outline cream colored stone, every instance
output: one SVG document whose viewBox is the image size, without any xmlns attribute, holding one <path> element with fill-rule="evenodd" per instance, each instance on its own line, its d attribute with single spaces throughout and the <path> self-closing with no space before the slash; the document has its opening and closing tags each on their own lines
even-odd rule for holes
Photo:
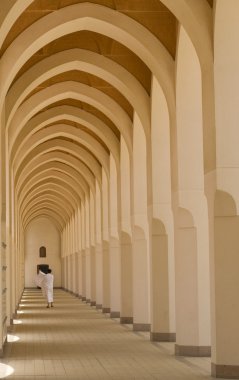
<svg viewBox="0 0 239 380">
<path fill-rule="evenodd" d="M 6 324 L 0 327 L 0 352 L 6 335 L 6 327 L 12 319 L 24 287 L 29 284 L 30 262 L 36 264 L 30 252 L 39 242 L 40 233 L 28 234 L 34 226 L 51 239 L 57 235 L 57 282 L 83 300 L 124 323 L 133 323 L 134 330 L 146 338 L 151 328 L 151 340 L 176 339 L 176 354 L 208 355 L 212 344 L 212 367 L 214 376 L 217 369 L 223 377 L 231 371 L 236 378 L 239 364 L 238 351 L 238 228 L 238 93 L 238 0 L 213 0 L 173 0 L 129 2 L 118 0 L 114 2 L 86 2 L 67 0 L 57 2 L 5 0 L 0 13 L 0 44 L 2 48 L 0 62 L 1 177 L 0 186 L 1 236 L 3 245 L 0 262 L 0 314 L 7 317 Z M 179 367 L 185 379 L 185 369 L 174 363 L 169 373 L 166 355 L 160 362 L 160 370 L 151 372 L 152 363 L 145 354 L 144 370 L 138 362 L 127 371 L 127 377 L 180 377 Z M 70 377 L 74 372 L 73 363 L 44 363 L 38 358 L 32 374 L 31 366 L 14 363 L 17 375 L 63 375 Z M 105 357 L 108 377 L 124 378 L 124 371 L 112 369 L 112 356 Z M 94 376 L 94 365 L 87 369 L 77 367 L 81 378 Z M 169 343 L 160 347 L 173 353 Z M 194 378 L 195 366 L 187 377 Z M 144 346 L 153 347 L 145 339 Z M 96 378 L 105 376 L 100 370 Z M 192 358 L 183 362 L 195 363 Z"/>
</svg>

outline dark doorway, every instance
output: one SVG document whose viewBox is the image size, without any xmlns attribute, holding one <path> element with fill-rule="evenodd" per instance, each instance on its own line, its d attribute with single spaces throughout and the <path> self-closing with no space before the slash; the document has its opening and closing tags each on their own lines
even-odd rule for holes
<svg viewBox="0 0 239 380">
<path fill-rule="evenodd" d="M 40 264 L 38 265 L 37 266 L 37 273 L 39 273 L 39 270 L 46 274 L 48 273 L 49 265 L 47 264 Z"/>
</svg>

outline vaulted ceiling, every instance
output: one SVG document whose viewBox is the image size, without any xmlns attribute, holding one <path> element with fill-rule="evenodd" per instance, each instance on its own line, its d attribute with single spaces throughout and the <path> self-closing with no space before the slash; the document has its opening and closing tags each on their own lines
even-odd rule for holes
<svg viewBox="0 0 239 380">
<path fill-rule="evenodd" d="M 11 153 L 10 160 L 15 176 L 20 182 L 21 186 L 16 194 L 16 199 L 20 198 L 25 185 L 25 195 L 30 206 L 24 205 L 25 225 L 34 216 L 49 211 L 49 216 L 55 215 L 55 220 L 59 225 L 59 210 L 69 197 L 65 181 L 57 165 L 62 162 L 72 168 L 72 164 L 67 163 L 67 155 L 76 158 L 91 174 L 103 162 L 91 147 L 93 141 L 106 155 L 110 155 L 111 147 L 107 138 L 111 139 L 116 150 L 121 138 L 120 124 L 124 118 L 129 124 L 133 122 L 134 106 L 125 92 L 109 79 L 110 75 L 103 73 L 100 59 L 105 58 L 104 64 L 115 63 L 114 70 L 128 75 L 133 78 L 146 98 L 150 99 L 151 89 L 151 69 L 143 59 L 125 43 L 124 44 L 109 35 L 101 33 L 97 28 L 91 30 L 85 29 L 66 32 L 62 35 L 56 33 L 54 38 L 29 56 L 23 63 L 12 80 L 8 90 L 6 105 L 6 120 Z M 178 20 L 160 0 L 90 0 L 86 4 L 94 4 L 101 13 L 102 6 L 132 19 L 150 32 L 154 40 L 159 42 L 173 61 L 176 53 Z M 2 58 L 10 51 L 13 43 L 25 32 L 31 33 L 31 29 L 39 20 L 43 20 L 49 15 L 57 15 L 59 10 L 87 2 L 80 0 L 29 0 L 29 5 L 17 18 L 10 29 L 1 47 L 0 54 Z M 92 57 L 94 65 L 72 64 L 58 70 L 47 70 L 50 58 L 61 61 L 75 52 L 86 61 Z M 39 191 L 45 201 L 33 207 L 38 178 L 41 173 L 44 186 Z M 50 167 L 56 174 L 56 178 L 45 176 L 45 168 L 36 160 L 39 155 L 42 159 L 42 164 L 52 162 Z M 47 186 L 55 195 L 57 205 L 45 191 Z M 109 113 L 100 103 L 100 97 L 109 104 Z M 91 159 L 94 164 L 81 157 L 81 152 Z M 57 186 L 62 189 L 63 202 L 57 191 Z M 36 176 L 35 181 L 27 175 L 28 171 Z M 92 66 L 100 66 L 102 75 Z M 77 181 L 83 183 L 79 170 Z M 75 198 L 72 184 L 72 206 Z M 213 0 L 207 0 L 209 6 L 213 7 Z M 41 73 L 38 79 L 33 68 Z M 53 95 L 59 92 L 66 92 L 61 96 Z M 44 64 L 48 73 L 44 77 Z M 34 171 L 34 161 L 39 169 Z M 70 134 L 61 133 L 65 128 Z M 14 4 L 15 0 L 9 0 L 9 4 Z M 64 222 L 67 215 L 62 212 Z M 55 153 L 49 159 L 50 151 Z M 114 115 L 117 109 L 120 115 Z M 65 142 L 64 148 L 60 140 Z M 42 35 L 46 32 L 43 27 Z M 101 128 L 99 134 L 97 129 Z"/>
</svg>

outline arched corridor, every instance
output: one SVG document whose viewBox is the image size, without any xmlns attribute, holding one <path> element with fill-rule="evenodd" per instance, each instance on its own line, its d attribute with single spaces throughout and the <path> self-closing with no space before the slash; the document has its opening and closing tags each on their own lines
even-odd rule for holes
<svg viewBox="0 0 239 380">
<path fill-rule="evenodd" d="M 148 348 L 169 347 L 175 357 L 172 363 L 197 360 L 209 364 L 214 377 L 239 379 L 239 254 L 239 151 L 238 146 L 239 54 L 237 49 L 239 32 L 239 0 L 2 0 L 0 10 L 0 155 L 1 159 L 0 204 L 1 212 L 0 299 L 0 352 L 4 357 L 8 330 L 12 328 L 24 289 L 36 289 L 35 277 L 39 268 L 53 269 L 55 288 L 68 291 L 94 309 L 102 321 L 105 313 L 120 322 L 119 331 L 123 331 L 129 323 L 136 335 L 149 337 Z M 176 372 L 170 378 L 177 378 Z"/>
<path fill-rule="evenodd" d="M 8 379 L 68 379 L 87 379 L 91 380 L 102 379 L 172 379 L 197 380 L 210 378 L 209 373 L 210 364 L 208 358 L 176 359 L 173 354 L 173 343 L 148 343 L 148 333 L 137 332 L 133 333 L 130 325 L 120 325 L 117 319 L 113 319 L 69 294 L 59 290 L 55 290 L 55 309 L 45 309 L 45 303 L 40 290 L 28 290 L 24 292 L 16 319 L 9 337 L 12 342 L 8 343 L 6 365 L 14 369 L 14 373 Z"/>
</svg>

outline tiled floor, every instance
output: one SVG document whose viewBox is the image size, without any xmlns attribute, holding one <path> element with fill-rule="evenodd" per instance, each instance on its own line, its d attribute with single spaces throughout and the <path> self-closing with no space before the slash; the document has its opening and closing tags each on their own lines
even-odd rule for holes
<svg viewBox="0 0 239 380">
<path fill-rule="evenodd" d="M 134 333 L 129 325 L 120 325 L 118 320 L 110 318 L 71 295 L 61 290 L 55 290 L 55 308 L 47 309 L 40 290 L 25 290 L 19 311 L 12 330 L 8 337 L 9 342 L 6 349 L 5 356 L 1 361 L 0 368 L 0 378 L 6 377 L 6 368 L 15 371 L 6 378 L 22 380 L 26 379 L 30 380 L 39 379 L 71 379 L 94 380 L 103 379 L 126 380 L 130 379 L 191 380 L 211 379 L 210 374 L 210 360 L 206 358 L 175 358 L 173 351 L 174 343 L 150 343 L 147 333 Z"/>
</svg>

